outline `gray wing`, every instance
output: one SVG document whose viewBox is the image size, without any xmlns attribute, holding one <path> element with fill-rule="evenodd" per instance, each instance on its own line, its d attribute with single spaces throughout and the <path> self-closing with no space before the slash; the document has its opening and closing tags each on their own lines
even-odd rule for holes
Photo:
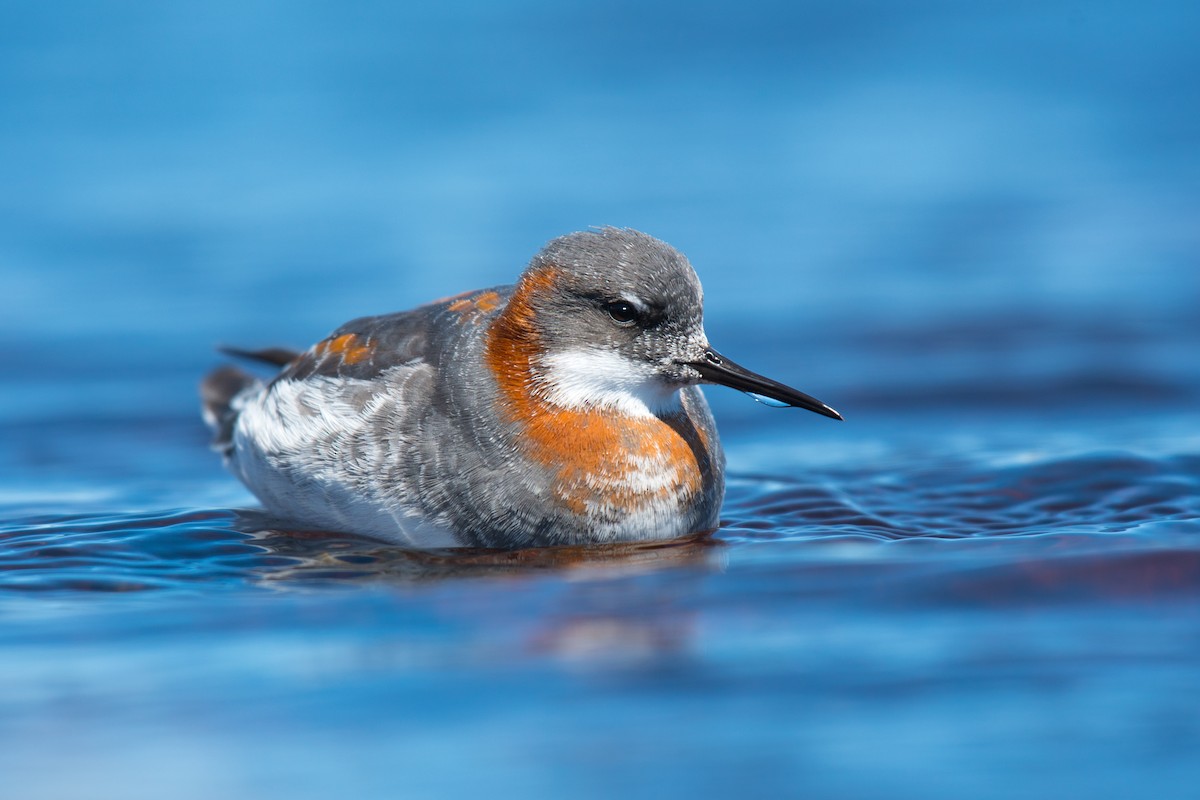
<svg viewBox="0 0 1200 800">
<path fill-rule="evenodd" d="M 347 323 L 305 352 L 276 347 L 258 350 L 222 347 L 221 353 L 281 368 L 269 385 L 289 380 L 303 381 L 318 376 L 370 379 L 393 367 L 421 363 L 427 358 L 431 335 L 430 324 L 442 309 L 438 306 L 428 306 L 410 311 L 357 319 Z M 213 370 L 201 383 L 202 410 L 204 419 L 214 433 L 213 447 L 227 455 L 232 447 L 232 434 L 240 409 L 236 397 L 263 385 L 256 377 L 229 365 Z"/>
<path fill-rule="evenodd" d="M 428 359 L 434 320 L 441 310 L 438 306 L 428 306 L 410 311 L 356 319 L 344 325 L 284 366 L 275 380 L 303 380 L 318 376 L 349 378 L 369 380 L 390 368 Z"/>
<path fill-rule="evenodd" d="M 231 453 L 230 467 L 270 510 L 329 529 L 368 532 L 397 542 L 397 526 L 404 528 L 414 516 L 438 525 L 448 524 L 465 500 L 458 477 L 502 468 L 481 456 L 484 439 L 495 438 L 495 426 L 482 425 L 475 405 L 488 402 L 486 378 L 457 369 L 464 363 L 473 363 L 484 343 L 479 328 L 503 308 L 511 289 L 504 287 L 456 297 L 410 311 L 353 320 L 287 363 L 267 386 L 257 382 L 234 401 L 226 427 L 235 429 L 236 452 Z M 449 392 L 443 374 L 456 374 L 464 379 Z"/>
<path fill-rule="evenodd" d="M 503 305 L 511 294 L 512 286 L 501 286 L 467 293 L 408 311 L 356 319 L 343 325 L 317 344 L 285 365 L 275 380 L 301 380 L 316 376 L 324 376 L 370 380 L 393 368 L 421 361 L 433 364 L 445 346 L 448 332 L 464 323 L 480 319 Z"/>
</svg>

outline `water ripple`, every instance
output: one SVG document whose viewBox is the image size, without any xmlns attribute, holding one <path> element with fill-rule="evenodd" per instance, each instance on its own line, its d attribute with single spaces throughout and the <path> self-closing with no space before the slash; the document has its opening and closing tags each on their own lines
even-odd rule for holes
<svg viewBox="0 0 1200 800">
<path fill-rule="evenodd" d="M 95 516 L 40 516 L 0 526 L 0 588 L 34 591 L 128 592 L 200 585 L 205 589 L 241 579 L 249 569 L 260 569 L 271 564 L 267 550 L 231 528 L 236 512 L 221 510 L 192 510 L 160 513 Z"/>
<path fill-rule="evenodd" d="M 949 544 L 966 541 L 1041 540 L 1036 558 L 1068 553 L 1098 560 L 1087 568 L 1101 577 L 1117 562 L 1129 570 L 1126 581 L 1149 568 L 1167 585 L 1185 585 L 1198 575 L 1191 553 L 1200 541 L 1200 458 L 1189 456 L 1152 458 L 1125 453 L 1094 454 L 996 467 L 981 461 L 918 466 L 910 471 L 827 472 L 799 480 L 757 476 L 732 480 L 723 525 L 716 538 L 698 537 L 662 544 L 510 551 L 479 550 L 424 553 L 404 550 L 359 537 L 281 529 L 260 513 L 217 509 L 134 514 L 33 516 L 0 525 L 0 589 L 22 592 L 119 592 L 334 586 L 365 582 L 409 583 L 454 578 L 557 572 L 628 575 L 663 569 L 718 569 L 756 561 L 760 557 L 744 546 L 770 541 L 779 543 L 768 558 L 789 569 L 797 563 L 909 559 L 914 554 L 940 570 L 953 570 L 974 586 L 987 582 L 988 552 Z M 1009 562 L 1029 557 L 1025 551 L 1002 550 Z M 1178 577 L 1163 578 L 1159 566 L 1169 562 Z M 781 544 L 813 545 L 801 552 Z M 908 548 L 879 549 L 888 542 Z"/>
<path fill-rule="evenodd" d="M 1099 453 L 998 468 L 982 464 L 943 464 L 901 472 L 837 474 L 815 483 L 759 479 L 736 481 L 731 485 L 725 524 L 725 535 L 742 538 L 799 538 L 847 535 L 884 539 L 915 537 L 952 538 L 1060 533 L 1124 533 L 1147 529 L 1200 533 L 1200 458 L 1189 456 L 1151 458 L 1122 453 Z"/>
</svg>

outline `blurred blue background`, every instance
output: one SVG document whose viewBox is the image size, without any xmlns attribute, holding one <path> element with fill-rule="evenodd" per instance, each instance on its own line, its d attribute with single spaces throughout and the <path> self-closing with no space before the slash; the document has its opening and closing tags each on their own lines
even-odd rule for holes
<svg viewBox="0 0 1200 800">
<path fill-rule="evenodd" d="M 1182 327 L 1197 341 L 1200 96 L 1196 37 L 1200 15 L 1189 3 L 695 3 L 483 3 L 326 5 L 321 3 L 71 4 L 7 3 L 0 28 L 4 207 L 0 236 L 5 282 L 0 328 L 10 356 L 85 370 L 103 356 L 101 375 L 183 363 L 194 374 L 217 342 L 309 342 L 351 316 L 406 307 L 468 287 L 508 282 L 547 238 L 590 225 L 632 225 L 672 242 L 690 255 L 707 287 L 713 338 L 749 323 L 763 328 L 756 348 L 787 346 L 798 381 L 830 393 L 912 393 L 915 372 L 942 371 L 948 382 L 990 382 L 1032 394 L 1066 378 L 1128 373 L 1160 391 L 1179 391 L 1194 378 L 1165 352 Z M 879 357 L 873 333 L 894 348 L 921 339 L 903 359 Z M 861 364 L 824 356 L 832 345 L 873 361 L 870 382 Z"/>
<path fill-rule="evenodd" d="M 737 787 L 828 796 L 914 796 L 1187 795 L 1200 726 L 1171 709 L 1196 691 L 1200 445 L 1200 6 L 1186 2 L 670 2 L 162 3 L 11 0 L 0 6 L 0 516 L 5 539 L 0 764 L 21 797 L 395 796 L 396 791 L 725 795 Z M 259 586 L 279 565 L 309 565 L 313 553 L 248 544 L 229 510 L 254 503 L 206 450 L 194 390 L 219 344 L 306 346 L 351 317 L 400 309 L 470 288 L 510 282 L 546 239 L 595 224 L 638 227 L 683 249 L 705 282 L 710 339 L 736 360 L 814 394 L 846 414 L 844 426 L 765 409 L 731 392 L 710 391 L 734 473 L 719 565 L 607 576 L 584 592 L 566 575 L 412 584 L 405 573 L 310 594 L 306 581 Z M 560 638 L 562 597 L 614 625 Z M 602 665 L 578 672 L 577 648 Z M 71 758 L 100 780 L 59 769 Z M 110 597 L 96 588 L 151 589 Z"/>
</svg>

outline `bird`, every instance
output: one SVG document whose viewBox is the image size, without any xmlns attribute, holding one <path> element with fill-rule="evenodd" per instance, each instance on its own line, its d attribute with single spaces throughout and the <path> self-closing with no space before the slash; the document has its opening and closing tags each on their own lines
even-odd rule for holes
<svg viewBox="0 0 1200 800">
<path fill-rule="evenodd" d="M 228 354 L 266 363 L 279 371 L 267 380 L 231 365 L 220 366 L 201 382 L 202 412 L 225 464 L 273 515 L 311 529 L 355 534 L 415 549 L 478 547 L 508 549 L 661 541 L 716 530 L 724 494 L 725 459 L 714 419 L 699 386 L 710 383 L 741 390 L 774 405 L 793 406 L 840 420 L 842 415 L 821 401 L 734 363 L 711 347 L 704 330 L 702 285 L 688 259 L 671 245 L 635 229 L 604 226 L 554 238 L 536 253 L 515 284 L 469 292 L 402 312 L 363 317 L 344 324 L 306 351 L 224 349 Z"/>
</svg>

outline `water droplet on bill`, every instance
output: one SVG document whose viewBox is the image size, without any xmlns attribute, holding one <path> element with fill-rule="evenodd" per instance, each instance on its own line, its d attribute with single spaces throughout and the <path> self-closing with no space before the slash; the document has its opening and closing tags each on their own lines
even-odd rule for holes
<svg viewBox="0 0 1200 800">
<path fill-rule="evenodd" d="M 782 408 L 791 407 L 790 404 L 782 401 L 752 392 L 743 392 L 758 402 L 774 408 Z"/>
</svg>

